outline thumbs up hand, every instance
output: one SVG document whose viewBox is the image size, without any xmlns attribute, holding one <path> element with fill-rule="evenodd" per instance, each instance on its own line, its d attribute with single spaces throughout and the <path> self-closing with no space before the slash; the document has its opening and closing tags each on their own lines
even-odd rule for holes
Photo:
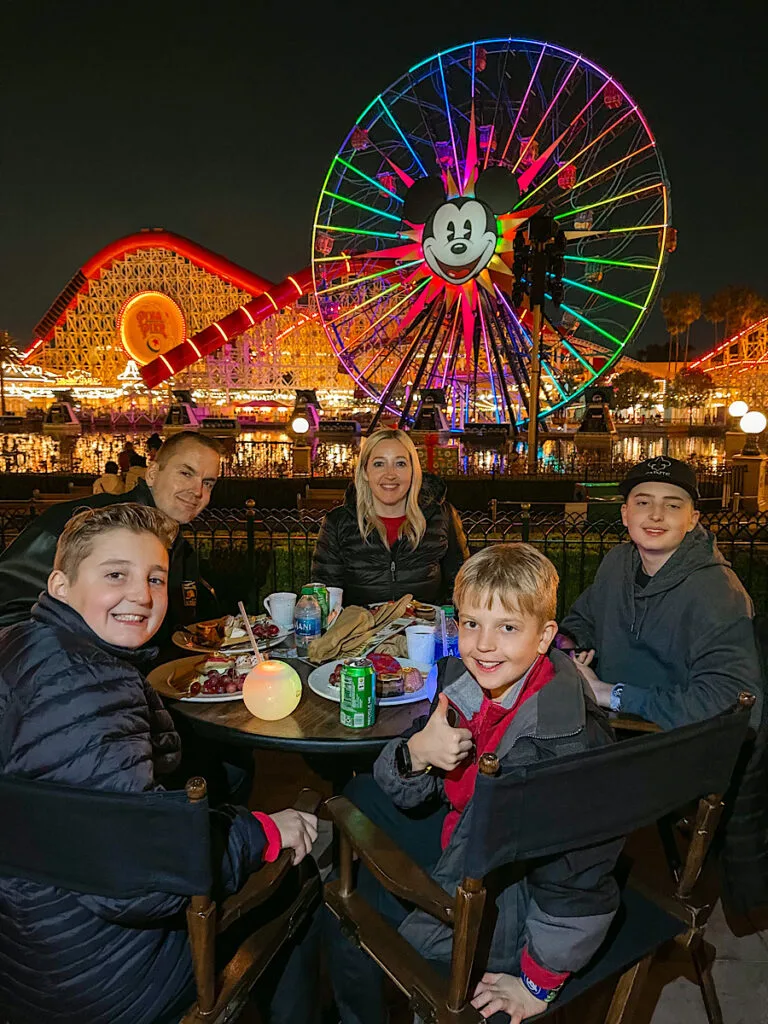
<svg viewBox="0 0 768 1024">
<path fill-rule="evenodd" d="M 449 700 L 442 692 L 438 698 L 438 704 L 423 730 L 408 739 L 408 746 L 414 771 L 421 771 L 431 765 L 449 772 L 462 763 L 471 752 L 473 745 L 472 735 L 468 729 L 452 727 L 448 720 Z"/>
</svg>

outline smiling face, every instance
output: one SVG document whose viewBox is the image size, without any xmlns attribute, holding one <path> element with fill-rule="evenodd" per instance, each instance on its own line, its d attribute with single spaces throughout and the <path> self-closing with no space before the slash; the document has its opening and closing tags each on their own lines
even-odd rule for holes
<svg viewBox="0 0 768 1024">
<path fill-rule="evenodd" d="M 667 483 L 654 481 L 640 483 L 631 490 L 621 510 L 623 522 L 637 547 L 646 570 L 655 573 L 672 556 L 688 533 L 695 528 L 699 520 L 699 515 L 689 494 L 682 488 Z"/>
<path fill-rule="evenodd" d="M 157 459 L 148 466 L 145 479 L 152 492 L 156 506 L 179 523 L 183 524 L 191 521 L 207 507 L 214 486 L 219 475 L 220 461 L 216 453 L 193 440 L 183 444 L 170 455 L 162 467 Z"/>
<path fill-rule="evenodd" d="M 385 440 L 377 444 L 368 460 L 364 472 L 372 493 L 374 508 L 378 516 L 393 517 L 404 515 L 413 473 L 409 453 L 397 440 Z"/>
<path fill-rule="evenodd" d="M 117 528 L 106 531 L 94 538 L 90 553 L 80 562 L 72 579 L 59 569 L 54 569 L 49 578 L 48 589 L 51 595 L 76 610 L 97 636 L 113 645 L 135 649 L 151 639 L 160 627 L 167 609 L 168 553 L 157 536 L 148 532 Z"/>
<path fill-rule="evenodd" d="M 459 653 L 464 663 L 479 685 L 495 700 L 501 699 L 508 689 L 524 675 L 539 655 L 546 653 L 557 631 L 557 624 L 552 620 L 542 623 L 538 617 L 521 611 L 515 602 L 511 603 L 512 611 L 507 610 L 495 594 L 489 609 L 487 595 L 469 592 L 463 598 L 459 616 Z"/>
<path fill-rule="evenodd" d="M 456 199 L 442 205 L 426 223 L 422 243 L 423 255 L 430 269 L 441 278 L 454 285 L 460 285 L 470 280 L 486 267 L 494 253 L 497 241 L 496 220 L 488 205 L 476 199 Z"/>
</svg>

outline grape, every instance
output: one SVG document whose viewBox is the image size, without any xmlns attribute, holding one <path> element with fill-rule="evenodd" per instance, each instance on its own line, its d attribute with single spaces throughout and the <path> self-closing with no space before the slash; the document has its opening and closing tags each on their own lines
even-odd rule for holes
<svg viewBox="0 0 768 1024">
<path fill-rule="evenodd" d="M 227 694 L 232 694 L 237 692 L 238 688 L 235 682 L 231 681 L 226 684 L 225 690 Z"/>
<path fill-rule="evenodd" d="M 202 688 L 200 682 L 196 680 L 197 681 L 192 682 L 189 688 L 189 694 L 194 697 L 200 693 Z"/>
</svg>

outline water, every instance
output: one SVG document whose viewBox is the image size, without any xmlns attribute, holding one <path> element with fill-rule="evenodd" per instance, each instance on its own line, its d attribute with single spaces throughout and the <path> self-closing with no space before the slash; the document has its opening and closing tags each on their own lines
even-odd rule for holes
<svg viewBox="0 0 768 1024">
<path fill-rule="evenodd" d="M 442 626 L 439 615 L 437 619 L 434 632 L 435 640 L 435 660 L 445 656 L 459 657 L 458 636 L 458 627 L 453 615 L 453 608 L 451 607 L 449 612 L 446 605 L 445 613 L 446 633 L 446 650 L 443 649 Z"/>
<path fill-rule="evenodd" d="M 294 619 L 295 638 L 298 650 L 305 650 L 311 640 L 320 637 L 321 633 L 322 613 L 318 601 L 310 595 L 303 595 L 296 605 Z"/>
<path fill-rule="evenodd" d="M 106 461 L 116 459 L 128 438 L 143 455 L 150 431 L 132 430 L 125 433 L 87 433 L 71 437 L 57 437 L 40 433 L 0 434 L 0 472 L 15 473 L 62 472 L 101 475 Z M 252 431 L 222 440 L 225 450 L 223 472 L 224 476 L 255 477 L 289 477 L 293 475 L 291 437 L 279 431 Z M 692 454 L 714 469 L 724 461 L 724 437 L 691 437 L 675 434 L 668 437 L 639 433 L 622 436 L 612 444 L 613 459 L 632 462 L 662 454 L 686 460 Z M 513 474 L 526 473 L 526 444 L 519 442 L 514 453 L 456 445 L 436 450 L 436 471 L 451 475 L 455 473 L 484 476 L 492 473 Z M 312 458 L 313 476 L 350 477 L 360 446 L 352 441 L 329 442 L 322 441 L 314 443 Z M 553 473 L 569 470 L 576 454 L 573 439 L 565 438 L 542 441 L 539 452 L 542 468 Z M 599 458 L 596 452 L 584 457 L 586 461 Z"/>
</svg>

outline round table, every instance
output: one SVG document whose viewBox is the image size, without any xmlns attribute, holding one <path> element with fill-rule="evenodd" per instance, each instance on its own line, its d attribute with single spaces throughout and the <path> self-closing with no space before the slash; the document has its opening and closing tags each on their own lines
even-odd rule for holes
<svg viewBox="0 0 768 1024">
<path fill-rule="evenodd" d="M 259 719 L 251 715 L 242 700 L 223 702 L 198 703 L 178 699 L 173 706 L 174 713 L 180 714 L 195 732 L 221 742 L 243 744 L 258 748 L 269 748 L 300 753 L 344 755 L 377 754 L 389 740 L 400 735 L 420 716 L 428 714 L 430 704 L 426 699 L 408 704 L 378 708 L 375 725 L 365 729 L 355 730 L 342 726 L 339 720 L 339 704 L 319 696 L 309 689 L 306 680 L 313 667 L 297 659 L 279 658 L 288 662 L 300 675 L 303 685 L 302 697 L 296 710 L 287 718 L 272 722 Z M 197 655 L 168 663 L 150 673 L 149 680 L 167 700 L 168 688 L 158 685 L 158 673 L 184 672 L 204 657 Z"/>
</svg>

